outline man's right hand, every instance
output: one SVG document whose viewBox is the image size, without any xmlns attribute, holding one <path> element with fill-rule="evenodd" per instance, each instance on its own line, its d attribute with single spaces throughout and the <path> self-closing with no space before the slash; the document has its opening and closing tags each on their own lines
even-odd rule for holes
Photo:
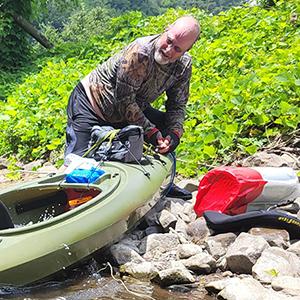
<svg viewBox="0 0 300 300">
<path fill-rule="evenodd" d="M 147 134 L 147 136 L 149 143 L 150 143 L 154 146 L 159 146 L 159 142 L 163 140 L 163 138 L 161 132 L 155 127 L 152 131 Z"/>
</svg>

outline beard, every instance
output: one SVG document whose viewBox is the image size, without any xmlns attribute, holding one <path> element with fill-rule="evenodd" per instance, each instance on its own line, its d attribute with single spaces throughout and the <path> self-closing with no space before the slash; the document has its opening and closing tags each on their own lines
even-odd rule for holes
<svg viewBox="0 0 300 300">
<path fill-rule="evenodd" d="M 170 60 L 165 58 L 159 49 L 155 49 L 154 58 L 154 59 L 157 63 L 161 65 L 165 65 L 171 62 L 170 61 Z"/>
</svg>

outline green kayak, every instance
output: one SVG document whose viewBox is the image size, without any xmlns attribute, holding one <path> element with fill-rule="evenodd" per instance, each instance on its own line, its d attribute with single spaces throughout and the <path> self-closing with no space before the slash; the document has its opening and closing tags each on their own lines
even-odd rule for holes
<svg viewBox="0 0 300 300">
<path fill-rule="evenodd" d="M 81 183 L 66 183 L 66 174 L 60 173 L 36 179 L 4 189 L 0 193 L 1 204 L 0 217 L 3 221 L 7 220 L 7 228 L 0 229 L 0 284 L 27 285 L 40 281 L 82 260 L 102 248 L 112 243 L 141 219 L 153 206 L 162 195 L 171 182 L 174 172 L 174 159 L 172 154 L 164 155 L 147 156 L 146 163 L 140 164 L 129 164 L 117 162 L 106 162 L 97 167 L 105 172 L 93 184 Z M 9 225 L 11 216 L 13 226 Z"/>
</svg>

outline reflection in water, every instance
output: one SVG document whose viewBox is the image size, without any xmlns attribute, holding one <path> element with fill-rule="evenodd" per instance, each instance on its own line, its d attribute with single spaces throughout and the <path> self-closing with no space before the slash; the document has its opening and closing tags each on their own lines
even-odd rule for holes
<svg viewBox="0 0 300 300">
<path fill-rule="evenodd" d="M 0 299 L 29 300 L 97 300 L 143 300 L 147 299 L 164 300 L 210 300 L 214 299 L 196 288 L 190 288 L 187 286 L 178 286 L 167 289 L 162 289 L 158 286 L 149 282 L 142 282 L 135 280 L 124 281 L 126 289 L 121 282 L 112 278 L 110 272 L 109 268 L 102 268 L 93 258 L 75 268 L 74 268 L 59 274 L 54 280 L 48 281 L 42 284 L 29 287 L 24 287 L 0 286 Z M 144 296 L 138 296 L 130 292 L 138 293 Z"/>
</svg>

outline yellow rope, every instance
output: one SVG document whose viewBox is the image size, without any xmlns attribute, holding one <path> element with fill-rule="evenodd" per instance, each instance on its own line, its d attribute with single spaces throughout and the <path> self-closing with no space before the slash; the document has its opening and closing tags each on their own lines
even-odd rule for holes
<svg viewBox="0 0 300 300">
<path fill-rule="evenodd" d="M 92 150 L 96 148 L 109 137 L 109 140 L 107 146 L 108 148 L 112 142 L 113 138 L 115 137 L 117 133 L 120 129 L 114 129 L 116 130 L 112 130 L 107 133 L 104 137 L 93 145 L 83 156 L 84 157 L 86 157 Z"/>
</svg>

